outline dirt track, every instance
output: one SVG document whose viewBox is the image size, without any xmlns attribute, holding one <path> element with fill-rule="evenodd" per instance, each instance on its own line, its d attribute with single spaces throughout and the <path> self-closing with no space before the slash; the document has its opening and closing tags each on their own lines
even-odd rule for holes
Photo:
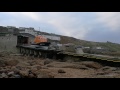
<svg viewBox="0 0 120 90">
<path fill-rule="evenodd" d="M 119 78 L 120 76 L 120 68 L 105 66 L 100 65 L 99 63 L 87 61 L 77 62 L 72 62 L 68 60 L 67 62 L 62 62 L 54 60 L 44 59 L 40 58 L 36 58 L 24 56 L 11 54 L 7 53 L 0 53 L 0 78 Z"/>
</svg>

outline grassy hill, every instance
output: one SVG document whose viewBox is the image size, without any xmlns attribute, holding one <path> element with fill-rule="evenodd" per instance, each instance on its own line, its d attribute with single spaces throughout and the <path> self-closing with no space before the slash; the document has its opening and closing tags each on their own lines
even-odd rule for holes
<svg viewBox="0 0 120 90">
<path fill-rule="evenodd" d="M 92 48 L 98 46 L 98 47 L 101 46 L 99 47 L 105 48 L 109 50 L 109 54 L 108 52 L 104 54 L 115 55 L 119 55 L 120 57 L 120 44 L 109 42 L 95 42 L 83 40 L 77 39 L 73 37 L 64 36 L 58 35 L 56 36 L 60 36 L 61 38 L 61 39 L 60 43 L 63 44 L 72 43 L 76 45 L 79 45 L 87 47 L 91 47 Z M 40 33 L 49 35 L 51 34 L 46 32 L 42 32 Z"/>
<path fill-rule="evenodd" d="M 72 43 L 76 45 L 79 45 L 87 47 L 92 47 L 90 48 L 98 46 L 105 48 L 109 50 L 109 53 L 105 53 L 105 54 L 114 55 L 119 55 L 120 57 L 120 44 L 109 42 L 95 42 L 83 40 L 77 39 L 73 37 L 64 36 L 58 35 L 56 35 L 61 37 L 61 39 L 60 43 L 64 44 L 71 43 Z M 8 30 L 6 27 L 0 26 L 0 31 L 1 33 L 5 33 L 9 31 Z M 52 33 L 42 32 L 40 30 L 41 35 L 42 34 L 50 35 Z M 18 31 L 18 29 L 17 27 L 14 31 L 16 31 L 14 32 Z M 57 34 L 53 34 L 51 35 L 55 35 Z"/>
<path fill-rule="evenodd" d="M 63 44 L 70 43 L 74 43 L 75 45 L 79 45 L 87 47 L 92 47 L 90 48 L 94 47 L 99 46 L 103 48 L 105 48 L 109 50 L 107 53 L 103 53 L 105 54 L 115 56 L 120 56 L 120 44 L 109 42 L 95 42 L 82 40 L 71 37 L 63 36 L 61 36 L 61 41 L 59 42 Z"/>
</svg>

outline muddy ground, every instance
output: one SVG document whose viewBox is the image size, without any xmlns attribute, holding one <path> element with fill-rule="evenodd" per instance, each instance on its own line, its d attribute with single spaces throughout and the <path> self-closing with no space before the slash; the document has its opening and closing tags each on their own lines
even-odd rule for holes
<svg viewBox="0 0 120 90">
<path fill-rule="evenodd" d="M 0 78 L 119 78 L 120 76 L 120 68 L 116 67 L 104 66 L 98 63 L 90 61 L 72 62 L 72 60 L 67 60 L 66 62 L 62 62 L 55 60 L 46 59 L 30 57 L 26 56 L 24 56 L 17 54 L 15 54 L 3 52 L 1 53 L 0 54 Z"/>
</svg>

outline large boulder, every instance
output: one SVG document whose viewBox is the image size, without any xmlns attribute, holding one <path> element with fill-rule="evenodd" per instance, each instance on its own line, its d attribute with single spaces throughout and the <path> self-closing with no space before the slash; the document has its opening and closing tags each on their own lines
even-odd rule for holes
<svg viewBox="0 0 120 90">
<path fill-rule="evenodd" d="M 10 77 L 14 75 L 14 72 L 12 71 L 7 74 L 9 77 Z"/>
<path fill-rule="evenodd" d="M 29 78 L 37 78 L 37 76 L 31 73 L 31 74 L 28 75 Z"/>
<path fill-rule="evenodd" d="M 58 72 L 59 73 L 66 73 L 63 69 L 59 69 Z"/>
<path fill-rule="evenodd" d="M 54 78 L 54 76 L 49 74 L 50 73 L 41 71 L 37 76 L 37 78 Z"/>
<path fill-rule="evenodd" d="M 117 69 L 118 68 L 107 66 L 104 67 L 100 69 L 103 71 L 116 71 Z"/>
<path fill-rule="evenodd" d="M 13 78 L 21 78 L 21 76 L 17 74 L 13 76 L 15 77 Z"/>
<path fill-rule="evenodd" d="M 27 70 L 21 71 L 21 69 L 19 73 L 22 78 L 27 78 L 29 74 L 29 71 Z"/>
<path fill-rule="evenodd" d="M 99 69 L 103 67 L 102 65 L 96 62 L 90 61 L 84 61 L 82 62 L 81 63 L 81 64 L 86 66 L 87 67 L 95 69 Z"/>
<path fill-rule="evenodd" d="M 31 69 L 38 70 L 42 69 L 42 66 L 38 65 L 33 65 L 35 66 L 31 66 Z"/>
<path fill-rule="evenodd" d="M 14 66 L 10 69 L 16 74 L 18 74 L 20 69 L 19 69 Z"/>
<path fill-rule="evenodd" d="M 7 73 L 2 73 L 1 76 L 1 78 L 7 78 L 9 77 L 5 74 Z"/>
<path fill-rule="evenodd" d="M 20 62 L 17 60 L 9 60 L 5 62 L 6 65 L 11 66 L 15 66 Z"/>
<path fill-rule="evenodd" d="M 49 64 L 53 61 L 49 60 L 45 60 L 44 63 L 44 65 Z"/>
</svg>

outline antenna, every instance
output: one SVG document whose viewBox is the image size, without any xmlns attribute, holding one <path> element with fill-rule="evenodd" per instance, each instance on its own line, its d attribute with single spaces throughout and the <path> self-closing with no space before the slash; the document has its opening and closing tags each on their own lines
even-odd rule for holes
<svg viewBox="0 0 120 90">
<path fill-rule="evenodd" d="M 39 26 L 39 30 L 40 32 L 40 28 Z"/>
<path fill-rule="evenodd" d="M 39 26 L 39 30 L 40 32 L 40 28 Z M 41 32 L 40 35 L 42 35 Z"/>
</svg>

